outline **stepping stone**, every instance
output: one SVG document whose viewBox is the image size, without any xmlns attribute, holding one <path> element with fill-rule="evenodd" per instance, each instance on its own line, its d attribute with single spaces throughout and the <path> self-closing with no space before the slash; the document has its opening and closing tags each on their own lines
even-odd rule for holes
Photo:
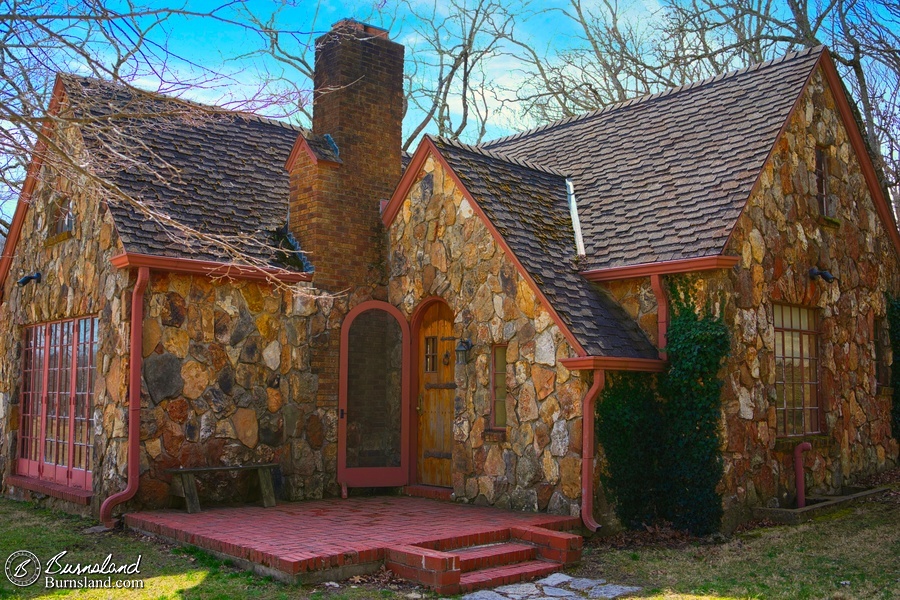
<svg viewBox="0 0 900 600">
<path fill-rule="evenodd" d="M 532 583 L 523 583 L 519 584 L 515 584 L 498 587 L 495 591 L 501 594 L 512 596 L 524 597 L 525 596 L 535 596 L 541 593 L 539 589 Z"/>
<path fill-rule="evenodd" d="M 563 573 L 554 573 L 544 578 L 535 582 L 541 585 L 557 586 L 564 583 L 568 582 L 574 578 L 571 577 Z M 601 581 L 596 583 L 602 583 Z"/>
<path fill-rule="evenodd" d="M 610 599 L 617 598 L 624 595 L 634 593 L 639 591 L 643 588 L 608 584 L 593 588 L 588 592 L 589 598 L 596 599 Z"/>
<path fill-rule="evenodd" d="M 547 596 L 558 598 L 573 598 L 577 597 L 576 593 L 571 591 L 551 586 L 543 586 L 543 593 Z"/>
<path fill-rule="evenodd" d="M 466 595 L 462 597 L 462 600 L 508 600 L 507 597 L 493 591 L 487 590 L 480 590 Z"/>
<path fill-rule="evenodd" d="M 582 591 L 605 584 L 607 580 L 599 579 L 578 578 L 574 578 L 568 582 L 568 588 L 575 590 Z"/>
</svg>

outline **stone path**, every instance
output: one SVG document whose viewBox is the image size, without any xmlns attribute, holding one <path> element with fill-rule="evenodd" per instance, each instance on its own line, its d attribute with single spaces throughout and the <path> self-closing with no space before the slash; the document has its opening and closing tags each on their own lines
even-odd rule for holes
<svg viewBox="0 0 900 600">
<path fill-rule="evenodd" d="M 499 587 L 493 590 L 482 590 L 462 596 L 462 600 L 528 600 L 589 599 L 609 599 L 623 597 L 640 591 L 641 587 L 632 587 L 610 584 L 601 579 L 576 578 L 562 573 L 555 573 L 549 576 L 534 582 L 509 585 Z"/>
</svg>

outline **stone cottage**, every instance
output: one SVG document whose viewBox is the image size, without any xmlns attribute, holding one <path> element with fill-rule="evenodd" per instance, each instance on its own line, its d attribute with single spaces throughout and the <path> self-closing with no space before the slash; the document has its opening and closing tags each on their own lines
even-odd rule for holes
<svg viewBox="0 0 900 600">
<path fill-rule="evenodd" d="M 474 147 L 426 136 L 412 156 L 401 156 L 403 50 L 383 30 L 344 20 L 317 42 L 314 117 L 311 131 L 223 110 L 204 110 L 157 94 L 137 97 L 143 114 L 126 122 L 144 140 L 127 166 L 107 173 L 110 188 L 54 159 L 49 149 L 36 152 L 0 265 L 4 335 L 0 340 L 0 474 L 5 495 L 44 498 L 109 522 L 124 510 L 167 505 L 173 467 L 276 463 L 275 490 L 284 501 L 344 495 L 356 487 L 402 488 L 406 493 L 517 509 L 577 515 L 593 530 L 599 517 L 593 413 L 607 371 L 665 369 L 666 277 L 696 272 L 700 295 L 714 299 L 733 331 L 723 402 L 724 497 L 731 514 L 794 494 L 790 453 L 799 440 L 814 442 L 806 461 L 809 486 L 833 489 L 850 477 L 895 465 L 898 455 L 882 373 L 885 293 L 898 293 L 897 230 L 829 53 L 816 49 Z M 90 115 L 100 122 L 135 102 L 138 93 L 94 80 L 60 75 L 49 113 Z M 48 132 L 68 156 L 96 156 L 104 130 L 50 119 Z M 206 481 L 201 494 L 224 501 L 247 491 L 248 481 L 225 477 Z"/>
</svg>

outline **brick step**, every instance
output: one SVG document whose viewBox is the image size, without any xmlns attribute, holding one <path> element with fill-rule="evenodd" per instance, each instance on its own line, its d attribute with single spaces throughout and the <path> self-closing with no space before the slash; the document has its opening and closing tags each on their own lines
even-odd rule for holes
<svg viewBox="0 0 900 600">
<path fill-rule="evenodd" d="M 532 545 L 513 542 L 463 548 L 452 552 L 459 557 L 460 570 L 464 573 L 493 567 L 534 560 L 537 555 L 537 548 Z"/>
<path fill-rule="evenodd" d="M 484 569 L 461 574 L 460 591 L 465 593 L 487 588 L 516 583 L 548 575 L 562 569 L 563 565 L 539 560 L 533 560 L 525 562 Z"/>
</svg>

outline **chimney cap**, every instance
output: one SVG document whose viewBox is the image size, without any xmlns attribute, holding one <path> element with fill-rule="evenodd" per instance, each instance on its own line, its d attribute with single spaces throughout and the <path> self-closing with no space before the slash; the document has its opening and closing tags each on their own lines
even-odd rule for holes
<svg viewBox="0 0 900 600">
<path fill-rule="evenodd" d="M 387 38 L 388 34 L 388 30 L 350 18 L 346 18 L 335 22 L 332 26 L 332 31 L 346 29 L 350 29 L 363 32 L 374 37 L 380 37 Z"/>
</svg>

